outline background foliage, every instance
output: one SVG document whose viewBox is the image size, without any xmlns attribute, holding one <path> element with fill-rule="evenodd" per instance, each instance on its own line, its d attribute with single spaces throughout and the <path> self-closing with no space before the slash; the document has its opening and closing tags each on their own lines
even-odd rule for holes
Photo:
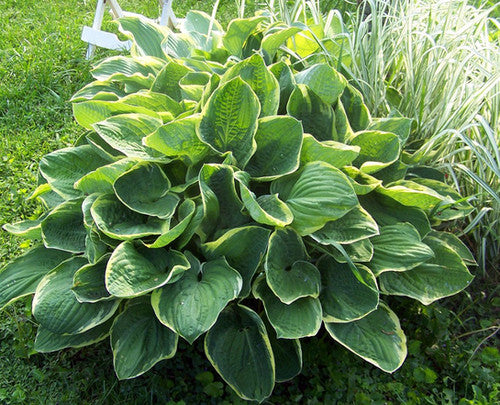
<svg viewBox="0 0 500 405">
<path fill-rule="evenodd" d="M 494 297 L 494 280 L 476 280 L 470 290 L 453 299 L 426 307 L 401 298 L 400 305 L 405 317 L 404 323 L 414 325 L 408 330 L 410 355 L 405 365 L 393 375 L 386 375 L 363 363 L 328 341 L 306 345 L 304 363 L 309 366 L 297 380 L 279 387 L 270 401 L 274 403 L 375 402 L 454 403 L 463 398 L 473 399 L 478 403 L 493 403 L 498 397 L 499 356 L 493 333 L 498 330 L 498 311 L 498 298 Z M 0 11 L 5 17 L 0 22 L 0 28 L 4 34 L 0 38 L 0 215 L 4 223 L 28 216 L 35 207 L 23 201 L 33 191 L 37 162 L 44 153 L 70 144 L 80 133 L 73 120 L 67 99 L 88 80 L 88 64 L 83 59 L 85 45 L 78 40 L 81 25 L 90 24 L 93 2 L 74 3 L 60 0 L 49 3 L 6 0 L 0 7 Z M 0 401 L 7 403 L 75 403 L 151 403 L 158 401 L 176 403 L 221 403 L 223 399 L 231 403 L 238 401 L 214 376 L 199 347 L 186 348 L 186 354 L 173 361 L 161 363 L 150 373 L 136 381 L 117 382 L 113 376 L 108 343 L 80 351 L 70 350 L 54 355 L 34 355 L 30 346 L 34 336 L 28 304 L 13 306 L 0 316 Z M 17 244 L 3 231 L 0 235 L 1 265 L 19 251 Z M 124 1 L 123 6 L 154 16 L 158 11 L 154 2 Z M 211 3 L 185 1 L 176 10 L 180 16 L 190 7 L 211 11 Z M 233 14 L 234 2 L 222 0 L 219 13 L 221 21 Z M 183 382 L 198 378 L 201 388 L 194 391 Z M 349 370 L 350 378 L 345 380 L 345 370 Z M 198 351 L 199 355 L 190 355 L 190 351 Z M 246 11 L 252 12 L 250 3 Z M 332 355 L 323 356 L 326 350 Z"/>
</svg>

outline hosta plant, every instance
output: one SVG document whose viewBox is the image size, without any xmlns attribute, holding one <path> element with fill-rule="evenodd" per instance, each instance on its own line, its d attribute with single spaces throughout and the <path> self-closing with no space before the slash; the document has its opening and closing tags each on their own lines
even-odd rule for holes
<svg viewBox="0 0 500 405">
<path fill-rule="evenodd" d="M 466 266 L 475 262 L 466 247 L 452 234 L 433 230 L 442 222 L 468 214 L 470 206 L 443 181 L 440 172 L 402 162 L 402 148 L 412 129 L 412 121 L 403 117 L 371 118 L 359 92 L 327 64 L 316 64 L 298 71 L 281 47 L 301 40 L 302 26 L 271 25 L 265 16 L 233 20 L 225 30 L 207 15 L 192 10 L 177 34 L 138 17 L 122 18 L 120 27 L 133 43 L 130 56 L 109 57 L 92 70 L 95 80 L 72 97 L 75 118 L 88 132 L 72 146 L 47 154 L 39 164 L 39 184 L 34 194 L 47 208 L 41 218 L 3 226 L 8 231 L 35 241 L 35 247 L 6 266 L 0 273 L 0 308 L 25 295 L 34 294 L 32 310 L 39 327 L 34 348 L 41 353 L 82 346 L 110 338 L 117 378 L 126 379 L 141 375 L 159 361 L 175 355 L 179 337 L 190 343 L 204 338 L 206 356 L 218 373 L 242 398 L 262 401 L 270 395 L 276 382 L 290 380 L 302 370 L 301 338 L 317 335 L 322 325 L 333 340 L 384 371 L 394 372 L 406 357 L 406 339 L 396 315 L 388 305 L 391 295 L 412 297 L 426 304 L 461 291 L 473 279 Z"/>
</svg>

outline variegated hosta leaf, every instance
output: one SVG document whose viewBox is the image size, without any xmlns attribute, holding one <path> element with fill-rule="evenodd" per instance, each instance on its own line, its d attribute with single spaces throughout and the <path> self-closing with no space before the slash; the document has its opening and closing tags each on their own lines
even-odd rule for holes
<svg viewBox="0 0 500 405">
<path fill-rule="evenodd" d="M 284 382 L 292 379 L 300 373 L 302 369 L 302 352 L 300 339 L 279 339 L 276 337 L 276 333 L 273 327 L 269 325 L 269 321 L 265 320 L 265 323 L 272 350 L 275 360 L 275 378 L 276 382 Z"/>
<path fill-rule="evenodd" d="M 75 200 L 70 200 L 63 203 L 50 212 L 48 216 L 42 221 L 41 228 L 43 241 L 46 247 L 67 251 L 73 253 L 81 253 L 85 251 L 85 243 L 86 231 L 83 225 L 83 218 L 82 207 L 83 197 Z"/>
<path fill-rule="evenodd" d="M 99 196 L 93 204 L 90 211 L 93 219 L 99 230 L 109 237 L 114 239 L 123 240 L 130 240 L 152 235 L 160 235 L 168 229 L 168 222 L 157 218 L 144 215 L 131 210 L 120 202 L 114 195 L 108 194 Z"/>
<path fill-rule="evenodd" d="M 347 84 L 347 80 L 333 68 L 326 64 L 320 63 L 322 64 L 316 64 L 296 74 L 295 79 L 297 83 L 306 85 L 327 104 L 334 104 L 342 93 Z"/>
<path fill-rule="evenodd" d="M 283 227 L 290 224 L 293 220 L 293 214 L 286 204 L 278 198 L 277 194 L 256 196 L 247 186 L 248 182 L 242 171 L 237 173 L 235 173 L 235 178 L 240 182 L 240 194 L 243 202 L 251 217 L 257 222 L 268 225 L 275 226 L 279 226 Z"/>
<path fill-rule="evenodd" d="M 103 159 L 90 145 L 81 145 L 83 146 L 65 148 L 48 154 L 43 157 L 40 163 L 40 172 L 50 185 L 51 189 L 66 199 L 78 198 L 82 196 L 82 192 L 74 188 L 74 183 L 88 173 L 110 162 Z"/>
<path fill-rule="evenodd" d="M 241 19 L 235 19 L 230 22 L 223 40 L 224 47 L 233 55 L 241 57 L 243 46 L 251 34 L 257 29 L 258 25 L 266 19 L 265 17 L 251 17 L 253 18 Z"/>
<path fill-rule="evenodd" d="M 188 227 L 196 211 L 196 204 L 190 199 L 186 199 L 178 206 L 178 211 L 177 222 L 170 222 L 170 228 L 162 233 L 153 243 L 145 243 L 145 245 L 151 248 L 158 248 L 166 246 L 181 236 Z"/>
<path fill-rule="evenodd" d="M 322 246 L 324 251 L 326 250 L 337 262 L 342 263 L 348 263 L 349 261 L 358 263 L 359 262 L 368 262 L 372 259 L 374 251 L 373 246 L 369 239 L 364 239 L 348 244 L 343 245 L 327 246 Z M 343 250 L 343 252 L 339 250 L 339 248 Z M 349 259 L 346 258 L 346 254 Z"/>
<path fill-rule="evenodd" d="M 77 334 L 60 334 L 54 333 L 41 325 L 38 327 L 37 334 L 35 339 L 34 348 L 38 353 L 45 353 L 57 351 L 70 347 L 75 348 L 79 348 L 99 342 L 108 337 L 112 323 L 112 318 L 104 323 L 97 326 L 85 332 Z"/>
<path fill-rule="evenodd" d="M 142 114 L 121 114 L 109 118 L 104 121 L 94 124 L 93 127 L 100 136 L 111 146 L 131 158 L 138 158 L 146 160 L 153 160 L 166 161 L 165 157 L 156 151 L 143 145 L 142 138 L 156 131 L 162 124 L 162 120 Z"/>
<path fill-rule="evenodd" d="M 346 244 L 356 242 L 360 240 L 369 238 L 379 234 L 379 229 L 377 224 L 375 221 L 365 209 L 360 206 L 357 206 L 342 217 L 334 221 L 329 222 L 328 221 L 324 227 L 310 235 L 315 240 L 323 244 L 330 244 L 337 243 Z"/>
<path fill-rule="evenodd" d="M 203 244 L 202 249 L 203 255 L 209 260 L 213 260 L 221 257 L 225 257 L 231 267 L 237 270 L 242 277 L 243 283 L 240 296 L 244 297 L 249 294 L 251 287 L 251 281 L 267 249 L 270 231 L 267 229 L 257 226 L 246 226 L 229 230 L 218 239 L 214 241 Z"/>
<path fill-rule="evenodd" d="M 174 356 L 177 349 L 178 336 L 168 328 L 158 321 L 151 306 L 149 296 L 143 296 L 130 301 L 124 311 L 116 317 L 111 329 L 111 347 L 113 351 L 114 366 L 116 374 L 119 379 L 129 379 L 143 374 L 160 361 Z"/>
<path fill-rule="evenodd" d="M 317 268 L 312 264 L 306 261 L 307 257 L 307 253 L 301 237 L 291 228 L 277 229 L 271 236 L 269 240 L 269 247 L 266 255 L 264 267 L 265 267 L 267 283 L 275 295 L 285 304 L 290 304 L 296 300 L 303 297 L 311 297 L 315 298 L 319 296 L 321 285 L 320 273 Z"/>
<path fill-rule="evenodd" d="M 77 256 L 62 263 L 44 276 L 37 287 L 32 305 L 33 314 L 38 322 L 45 328 L 56 334 L 76 334 L 85 332 L 103 323 L 111 317 L 118 307 L 119 301 L 117 300 L 92 303 L 80 303 L 71 289 L 73 285 L 73 277 L 77 270 L 88 263 L 82 256 Z"/>
<path fill-rule="evenodd" d="M 169 193 L 171 184 L 169 179 L 159 165 L 147 162 L 143 162 L 138 164 L 128 171 L 119 176 L 114 182 L 113 187 L 116 195 L 122 203 L 132 210 L 147 215 L 156 216 L 162 219 L 170 218 L 174 213 L 180 199 L 175 193 Z"/>
<path fill-rule="evenodd" d="M 133 52 L 138 56 L 151 56 L 163 59 L 167 59 L 167 58 L 162 48 L 162 42 L 166 39 L 168 34 L 165 28 L 163 27 L 148 21 L 143 17 L 130 16 L 120 18 L 119 23 L 121 32 L 133 39 Z"/>
<path fill-rule="evenodd" d="M 348 83 L 343 92 L 340 99 L 348 118 L 350 125 L 355 132 L 365 130 L 371 121 L 371 117 L 368 108 L 364 103 L 362 94 L 354 87 Z"/>
<path fill-rule="evenodd" d="M 112 297 L 106 288 L 105 279 L 106 266 L 109 260 L 110 254 L 106 254 L 99 259 L 95 264 L 88 264 L 83 266 L 77 270 L 73 277 L 73 283 L 72 290 L 79 302 L 90 302 L 90 303 L 112 299 Z"/>
<path fill-rule="evenodd" d="M 231 152 L 240 167 L 244 167 L 256 149 L 254 135 L 257 128 L 257 118 L 260 112 L 260 105 L 257 97 L 248 84 L 238 77 L 237 77 L 218 88 L 212 95 L 202 112 L 202 118 L 198 129 L 198 133 L 201 139 L 219 153 Z"/>
<path fill-rule="evenodd" d="M 99 193 L 103 194 L 110 193 L 114 193 L 113 184 L 118 177 L 133 167 L 139 160 L 135 158 L 124 158 L 114 162 L 100 167 L 90 172 L 78 180 L 74 185 L 75 188 L 87 194 Z"/>
<path fill-rule="evenodd" d="M 430 222 L 425 212 L 418 208 L 401 204 L 391 199 L 377 198 L 377 194 L 370 194 L 360 197 L 361 206 L 369 212 L 371 216 L 375 218 L 379 226 L 396 225 L 402 222 L 407 222 L 412 224 L 418 231 L 421 238 L 425 237 L 431 230 Z"/>
<path fill-rule="evenodd" d="M 120 77 L 132 77 L 135 75 L 140 75 L 147 79 L 150 76 L 155 76 L 159 70 L 161 70 L 165 62 L 161 60 L 151 57 L 114 56 L 114 57 L 107 58 L 92 69 L 91 73 L 94 78 L 100 81 L 108 81 L 115 80 Z M 108 87 L 112 89 L 114 87 Z"/>
<path fill-rule="evenodd" d="M 354 164 L 359 167 L 361 171 L 369 174 L 374 173 L 388 166 L 392 163 L 396 161 L 400 154 L 400 142 L 398 136 L 389 132 L 375 131 L 372 130 L 368 131 L 363 131 L 356 133 L 354 137 L 349 141 L 351 145 L 360 147 L 359 156 L 355 159 Z"/>
<path fill-rule="evenodd" d="M 255 140 L 257 144 L 257 148 L 255 153 L 246 166 L 245 169 L 252 177 L 258 180 L 272 180 L 281 176 L 291 173 L 297 169 L 299 165 L 299 159 L 302 143 L 302 127 L 301 123 L 292 117 L 282 116 L 272 116 L 259 119 L 257 131 L 255 135 Z"/>
<path fill-rule="evenodd" d="M 227 165 L 211 164 L 204 164 L 199 173 L 199 184 L 203 201 L 204 213 L 204 221 L 202 225 L 202 230 L 208 237 L 216 228 L 221 229 L 233 228 L 248 221 L 248 217 L 244 216 L 241 212 L 243 205 L 236 192 L 234 180 L 234 173 L 231 167 Z"/>
<path fill-rule="evenodd" d="M 294 300 L 291 304 L 284 304 L 273 292 L 268 286 L 265 280 L 265 275 L 254 281 L 253 292 L 254 296 L 262 301 L 269 321 L 275 330 L 278 338 L 289 339 L 296 339 L 311 336 L 315 336 L 321 326 L 322 318 L 322 312 L 321 305 L 319 300 L 311 297 L 305 297 Z"/>
<path fill-rule="evenodd" d="M 459 255 L 462 260 L 468 265 L 478 265 L 473 255 L 468 248 L 458 237 L 453 234 L 448 232 L 438 231 L 431 231 L 428 236 L 438 239 L 442 242 L 449 248 Z"/>
<path fill-rule="evenodd" d="M 382 292 L 393 295 L 401 295 L 410 297 L 418 300 L 426 306 L 437 300 L 457 293 L 465 288 L 469 285 L 473 278 L 464 262 L 454 249 L 452 249 L 447 242 L 439 238 L 432 236 L 428 236 L 423 240 L 434 251 L 434 257 L 422 264 L 410 270 L 401 273 L 393 272 L 384 273 L 380 275 L 379 280 Z"/>
<path fill-rule="evenodd" d="M 46 216 L 47 215 L 43 215 L 37 219 L 33 220 L 24 220 L 20 221 L 10 224 L 4 224 L 2 227 L 4 230 L 12 234 L 30 239 L 39 239 L 42 237 L 41 232 L 41 223 Z"/>
<path fill-rule="evenodd" d="M 280 46 L 284 44 L 288 38 L 296 34 L 302 30 L 302 28 L 297 26 L 293 26 L 294 22 L 291 26 L 276 27 L 273 31 L 269 30 L 262 39 L 261 48 L 265 57 L 266 62 L 270 63 L 273 59 Z"/>
<path fill-rule="evenodd" d="M 164 66 L 164 67 L 158 74 L 151 88 L 151 91 L 158 92 L 166 95 L 178 102 L 182 102 L 182 90 L 179 83 L 180 79 L 186 75 L 191 69 L 175 61 L 171 61 Z"/>
<path fill-rule="evenodd" d="M 353 268 L 347 264 L 342 264 L 335 261 L 330 255 L 325 255 L 320 258 L 317 264 L 321 274 L 321 282 L 322 288 L 320 299 L 323 310 L 323 316 L 326 322 L 350 322 L 354 320 L 360 319 L 376 309 L 379 303 L 379 294 L 375 278 L 369 269 L 361 265 L 357 265 Z"/>
<path fill-rule="evenodd" d="M 374 247 L 374 254 L 372 259 L 369 264 L 370 268 L 377 276 L 386 271 L 404 271 L 409 270 L 431 259 L 434 255 L 432 249 L 426 244 L 421 242 L 421 238 L 415 227 L 408 223 L 398 223 L 400 224 L 384 226 L 380 228 L 380 235 L 374 237 L 370 239 Z"/>
<path fill-rule="evenodd" d="M 165 125 L 160 127 L 154 132 L 144 139 L 144 144 L 170 157 L 179 157 L 188 164 L 195 164 L 205 157 L 211 149 L 197 137 L 196 131 L 196 127 L 199 123 L 201 118 L 199 115 L 195 115 L 180 119 L 170 122 Z"/>
<path fill-rule="evenodd" d="M 232 299 L 237 298 L 242 286 L 242 279 L 239 273 L 231 267 L 224 258 L 218 259 L 201 264 L 193 255 L 186 253 L 191 265 L 190 269 L 185 272 L 181 279 L 154 291 L 152 295 L 152 305 L 159 320 L 164 324 L 191 343 L 212 327 L 220 313 Z"/>
<path fill-rule="evenodd" d="M 248 84 L 257 96 L 261 107 L 260 112 L 260 118 L 277 114 L 279 105 L 279 84 L 273 74 L 269 71 L 260 55 L 256 52 L 255 54 L 231 67 L 227 71 L 221 78 L 221 85 L 237 77 L 239 77 Z"/>
<path fill-rule="evenodd" d="M 410 180 L 400 180 L 389 184 L 385 187 L 381 186 L 377 189 L 377 193 L 387 196 L 403 205 L 418 208 L 425 211 L 430 211 L 438 205 L 444 203 L 449 203 L 454 202 L 452 198 L 442 195 L 430 188 Z"/>
<path fill-rule="evenodd" d="M 271 193 L 278 193 L 280 198 L 288 205 L 294 215 L 294 219 L 291 225 L 302 236 L 310 234 L 320 229 L 328 222 L 340 218 L 356 206 L 358 202 L 356 195 L 348 179 L 340 170 L 323 162 L 310 162 L 301 171 L 275 180 L 271 186 Z"/>
<path fill-rule="evenodd" d="M 344 323 L 325 323 L 325 327 L 331 336 L 338 342 L 355 354 L 384 371 L 392 373 L 400 367 L 407 355 L 406 338 L 400 326 L 399 320 L 392 310 L 381 302 L 378 309 L 372 312 L 363 318 L 352 322 Z"/>
<path fill-rule="evenodd" d="M 295 79 L 291 70 L 289 66 L 285 62 L 281 61 L 270 66 L 269 69 L 277 79 L 279 84 L 280 95 L 279 114 L 286 114 L 286 108 L 289 98 L 291 94 L 295 88 L 296 84 Z"/>
<path fill-rule="evenodd" d="M 339 99 L 336 104 L 334 109 L 335 117 L 335 126 L 337 134 L 337 142 L 346 142 L 346 140 L 352 137 L 354 133 L 351 127 L 348 117 L 341 100 Z"/>
<path fill-rule="evenodd" d="M 310 134 L 304 134 L 302 147 L 300 157 L 300 163 L 304 165 L 310 162 L 319 161 L 325 162 L 335 167 L 340 168 L 352 163 L 352 162 L 359 154 L 360 147 L 348 145 L 339 142 L 331 141 L 325 141 L 321 142 L 317 140 Z"/>
<path fill-rule="evenodd" d="M 396 134 L 399 138 L 401 145 L 404 145 L 409 137 L 411 132 L 413 121 L 412 119 L 404 117 L 390 117 L 386 118 L 378 118 L 373 120 L 369 125 L 367 129 L 370 130 L 390 132 Z"/>
<path fill-rule="evenodd" d="M 336 140 L 337 138 L 335 126 L 335 116 L 332 107 L 326 103 L 315 93 L 307 86 L 303 84 L 297 84 L 295 88 L 291 94 L 287 104 L 287 113 L 302 122 L 303 131 L 312 135 L 319 141 Z"/>
<path fill-rule="evenodd" d="M 0 311 L 7 305 L 24 296 L 29 295 L 34 293 L 41 279 L 51 270 L 56 267 L 62 262 L 70 258 L 72 254 L 60 250 L 48 249 L 43 246 L 37 246 L 15 259 L 0 270 Z"/>
<path fill-rule="evenodd" d="M 132 297 L 144 294 L 164 285 L 186 271 L 190 266 L 185 256 L 179 252 L 173 250 L 157 249 L 151 249 L 143 246 L 137 245 L 129 241 L 121 244 L 114 250 L 107 264 L 105 276 L 106 289 L 113 295 L 117 297 Z"/>
<path fill-rule="evenodd" d="M 205 341 L 205 352 L 210 362 L 221 376 L 236 392 L 242 398 L 261 402 L 270 395 L 274 387 L 275 379 L 275 361 L 265 326 L 259 316 L 253 310 L 241 305 L 230 305 L 222 312 L 214 326 L 208 331 Z"/>
</svg>

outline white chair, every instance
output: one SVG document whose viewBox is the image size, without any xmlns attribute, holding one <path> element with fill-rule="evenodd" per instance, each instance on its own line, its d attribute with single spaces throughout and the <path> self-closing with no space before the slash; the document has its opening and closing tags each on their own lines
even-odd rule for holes
<svg viewBox="0 0 500 405">
<path fill-rule="evenodd" d="M 109 6 L 113 18 L 120 18 L 124 16 L 138 16 L 138 14 L 130 12 L 123 11 L 117 0 L 97 0 L 96 10 L 92 27 L 84 26 L 82 32 L 81 39 L 89 44 L 86 55 L 86 59 L 91 59 L 94 54 L 96 46 L 114 50 L 129 50 L 131 46 L 131 41 L 120 41 L 116 34 L 101 30 L 103 18 L 106 6 Z M 167 25 L 173 28 L 177 25 L 178 21 L 172 9 L 172 0 L 161 0 L 163 4 L 160 17 L 154 21 L 162 25 Z"/>
</svg>

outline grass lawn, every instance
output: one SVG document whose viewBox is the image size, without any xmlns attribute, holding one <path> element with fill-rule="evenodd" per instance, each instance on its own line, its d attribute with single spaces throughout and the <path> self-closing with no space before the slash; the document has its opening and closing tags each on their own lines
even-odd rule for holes
<svg viewBox="0 0 500 405">
<path fill-rule="evenodd" d="M 497 338 L 499 297 L 494 298 L 495 280 L 478 278 L 468 290 L 451 299 L 425 307 L 410 300 L 391 297 L 391 305 L 402 319 L 409 341 L 409 356 L 403 367 L 392 375 L 384 374 L 333 343 L 325 333 L 304 343 L 304 372 L 293 381 L 279 385 L 269 401 L 276 404 L 385 403 L 456 403 L 491 404 L 500 399 L 500 358 Z M 82 25 L 91 25 L 95 1 L 56 0 L 43 2 L 32 0 L 1 0 L 0 5 L 0 151 L 0 223 L 6 223 L 35 216 L 41 212 L 37 203 L 25 201 L 35 187 L 38 160 L 46 153 L 71 144 L 83 131 L 73 120 L 69 97 L 90 80 L 90 65 L 84 58 L 86 46 L 79 38 Z M 169 404 L 242 403 L 222 381 L 205 358 L 199 342 L 192 346 L 180 341 L 178 355 L 172 360 L 161 362 L 145 375 L 134 380 L 119 382 L 114 375 L 108 340 L 82 350 L 66 350 L 52 354 L 37 354 L 31 349 L 36 327 L 31 317 L 29 300 L 23 300 L 0 313 L 0 404 L 130 404 L 165 403 Z M 0 234 L 0 267 L 27 247 L 2 230 Z M 121 0 L 122 8 L 154 16 L 159 14 L 156 1 Z M 175 2 L 176 13 L 181 16 L 194 7 L 211 12 L 212 2 L 188 0 Z M 235 1 L 221 0 L 219 18 L 226 22 L 236 15 Z M 95 58 L 109 54 L 100 50 Z M 110 27 L 109 17 L 104 26 Z"/>
</svg>

